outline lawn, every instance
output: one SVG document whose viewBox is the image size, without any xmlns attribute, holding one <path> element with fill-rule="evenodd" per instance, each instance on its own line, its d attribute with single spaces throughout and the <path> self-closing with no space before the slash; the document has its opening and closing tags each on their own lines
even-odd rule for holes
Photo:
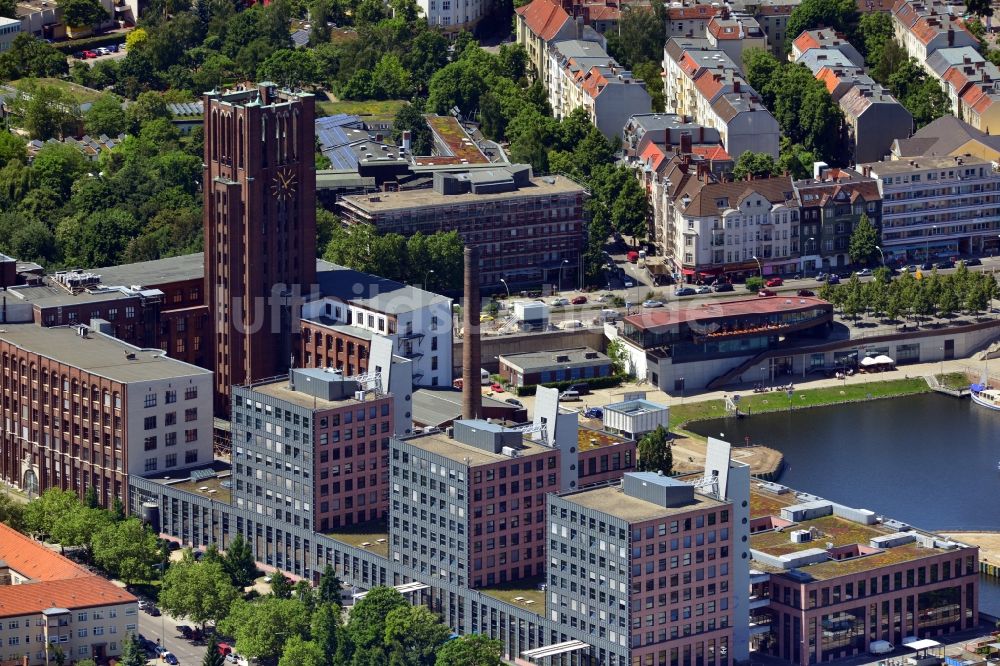
<svg viewBox="0 0 1000 666">
<path fill-rule="evenodd" d="M 323 116 L 329 116 L 343 113 L 370 117 L 378 119 L 392 120 L 400 109 L 408 103 L 404 100 L 374 100 L 360 101 L 342 100 L 337 102 L 327 101 L 317 101 L 318 115 Z"/>
<path fill-rule="evenodd" d="M 940 386 L 947 389 L 956 390 L 967 390 L 971 383 L 965 372 L 952 372 L 951 373 L 937 374 L 936 378 Z"/>
<path fill-rule="evenodd" d="M 801 390 L 795 390 L 790 400 L 785 393 L 779 391 L 762 394 L 741 394 L 740 409 L 751 414 L 787 410 L 790 406 L 797 409 L 880 398 L 892 397 L 926 392 L 930 389 L 922 378 L 915 378 Z M 670 411 L 670 429 L 682 429 L 685 424 L 695 421 L 726 417 L 724 400 L 719 399 L 671 406 Z"/>
<path fill-rule="evenodd" d="M 38 78 L 36 79 L 22 79 L 9 82 L 11 86 L 18 88 L 20 83 L 24 83 L 30 80 L 40 85 L 53 86 L 61 89 L 71 94 L 80 104 L 87 103 L 92 103 L 103 97 L 104 93 L 69 81 L 53 78 Z"/>
</svg>

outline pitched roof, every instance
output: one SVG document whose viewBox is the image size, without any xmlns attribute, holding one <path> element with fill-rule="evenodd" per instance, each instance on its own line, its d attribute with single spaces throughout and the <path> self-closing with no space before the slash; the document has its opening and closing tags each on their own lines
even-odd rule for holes
<svg viewBox="0 0 1000 666">
<path fill-rule="evenodd" d="M 10 568 L 27 577 L 37 581 L 41 581 L 89 577 L 93 575 L 87 569 L 52 551 L 35 541 L 4 524 L 0 523 L 0 560 Z"/>
<path fill-rule="evenodd" d="M 1000 151 L 1000 136 L 989 135 L 973 127 L 966 122 L 951 115 L 946 115 L 933 121 L 919 130 L 909 139 L 897 140 L 893 150 L 901 157 L 934 156 L 946 156 L 970 141 L 976 141 L 988 146 L 994 150 Z"/>
<path fill-rule="evenodd" d="M 534 0 L 530 4 L 517 8 L 516 12 L 524 18 L 527 26 L 536 36 L 545 41 L 553 39 L 570 18 L 567 12 L 558 4 L 552 0 Z"/>
<path fill-rule="evenodd" d="M 687 186 L 677 193 L 681 198 L 685 195 L 690 196 L 690 201 L 683 211 L 685 215 L 696 217 L 716 216 L 729 207 L 734 207 L 748 197 L 757 192 L 773 204 L 778 204 L 796 200 L 790 177 L 780 176 L 770 178 L 747 181 L 721 182 L 706 182 L 695 179 L 689 180 Z"/>
</svg>

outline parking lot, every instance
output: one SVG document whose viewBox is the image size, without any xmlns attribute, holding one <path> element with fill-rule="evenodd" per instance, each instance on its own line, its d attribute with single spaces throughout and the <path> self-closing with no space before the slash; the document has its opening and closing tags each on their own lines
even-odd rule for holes
<svg viewBox="0 0 1000 666">
<path fill-rule="evenodd" d="M 81 51 L 66 57 L 71 66 L 73 62 L 82 62 L 92 66 L 98 62 L 110 60 L 116 60 L 124 58 L 126 54 L 124 47 L 124 41 L 120 44 L 114 45 L 117 50 L 112 52 L 109 47 L 101 47 L 90 50 Z M 87 52 L 93 53 L 95 57 L 85 57 L 81 58 L 77 55 L 82 55 Z M 107 52 L 99 51 L 104 48 Z"/>
</svg>

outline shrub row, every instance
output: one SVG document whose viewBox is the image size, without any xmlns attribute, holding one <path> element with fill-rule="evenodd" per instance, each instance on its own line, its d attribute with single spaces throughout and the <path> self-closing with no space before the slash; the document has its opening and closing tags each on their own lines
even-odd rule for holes
<svg viewBox="0 0 1000 666">
<path fill-rule="evenodd" d="M 619 373 L 613 375 L 601 377 L 585 378 L 541 384 L 543 386 L 551 388 L 556 388 L 561 391 L 569 389 L 570 386 L 577 384 L 587 384 L 592 389 L 597 389 L 614 387 L 618 386 L 627 378 L 627 374 L 623 373 Z M 531 396 L 535 395 L 538 385 L 526 385 L 528 386 L 515 387 L 514 390 L 517 396 Z"/>
<path fill-rule="evenodd" d="M 118 43 L 124 44 L 125 40 L 125 34 L 121 33 L 106 33 L 106 34 L 51 44 L 53 47 L 66 54 L 71 55 L 78 52 Z"/>
</svg>

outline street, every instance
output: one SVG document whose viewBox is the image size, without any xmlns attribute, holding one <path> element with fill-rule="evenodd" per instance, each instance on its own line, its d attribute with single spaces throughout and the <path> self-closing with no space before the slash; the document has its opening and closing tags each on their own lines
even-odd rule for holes
<svg viewBox="0 0 1000 666">
<path fill-rule="evenodd" d="M 188 623 L 173 619 L 164 613 L 158 617 L 154 617 L 143 611 L 140 611 L 138 625 L 140 634 L 151 641 L 156 642 L 158 638 L 164 646 L 177 657 L 179 663 L 193 665 L 201 663 L 206 649 L 205 643 L 195 644 L 183 638 L 176 627 Z M 164 664 L 165 662 L 155 659 L 150 659 L 148 664 Z"/>
</svg>

